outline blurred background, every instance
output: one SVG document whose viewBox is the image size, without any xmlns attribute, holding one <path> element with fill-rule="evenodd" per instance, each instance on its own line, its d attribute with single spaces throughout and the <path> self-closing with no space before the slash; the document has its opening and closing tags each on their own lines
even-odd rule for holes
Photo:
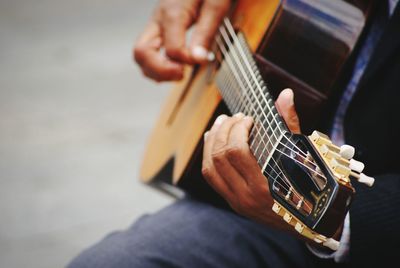
<svg viewBox="0 0 400 268">
<path fill-rule="evenodd" d="M 169 85 L 159 85 L 145 79 L 131 59 L 131 47 L 151 13 L 156 1 L 110 0 L 0 0 L 0 267 L 63 267 L 80 251 L 96 242 L 113 230 L 127 228 L 140 214 L 153 212 L 171 202 L 171 199 L 138 181 L 138 172 L 147 137 L 157 117 L 162 102 L 168 92 Z"/>
</svg>

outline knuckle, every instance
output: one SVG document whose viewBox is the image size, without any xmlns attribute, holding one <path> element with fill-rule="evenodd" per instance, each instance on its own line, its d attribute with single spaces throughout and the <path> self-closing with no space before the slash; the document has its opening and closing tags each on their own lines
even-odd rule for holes
<svg viewBox="0 0 400 268">
<path fill-rule="evenodd" d="M 270 196 L 271 194 L 269 190 L 269 187 L 267 183 L 263 184 L 265 185 L 258 185 L 258 187 L 257 188 L 260 194 L 260 196 Z"/>
<path fill-rule="evenodd" d="M 297 115 L 296 114 L 292 114 L 294 115 L 291 115 L 289 119 L 291 123 L 292 122 L 294 124 L 298 124 L 299 123 L 299 119 Z"/>
<path fill-rule="evenodd" d="M 178 46 L 175 44 L 168 44 L 165 49 L 166 53 L 168 57 L 173 59 L 178 58 L 180 57 L 183 48 Z"/>
<path fill-rule="evenodd" d="M 226 159 L 225 150 L 220 150 L 216 152 L 213 152 L 211 157 L 213 162 L 216 167 L 219 167 L 223 165 Z"/>
<path fill-rule="evenodd" d="M 168 8 L 164 8 L 162 14 L 164 19 L 172 21 L 176 21 L 181 20 L 184 15 L 184 13 L 182 7 L 178 6 L 175 4 Z"/>
<path fill-rule="evenodd" d="M 243 196 L 239 199 L 238 200 L 240 209 L 243 211 L 248 211 L 254 209 L 256 207 L 256 203 L 253 198 L 252 198 L 248 196 Z"/>
<path fill-rule="evenodd" d="M 229 6 L 229 2 L 227 1 L 219 1 L 221 0 L 215 1 L 216 0 L 212 1 L 208 1 L 208 3 L 207 3 L 210 8 L 211 9 L 212 9 L 219 12 L 223 12 L 227 11 Z"/>
<path fill-rule="evenodd" d="M 203 164 L 203 166 L 201 170 L 202 174 L 204 178 L 209 179 L 211 177 L 212 173 L 211 168 L 208 166 Z"/>
<path fill-rule="evenodd" d="M 214 143 L 214 147 L 216 151 L 220 151 L 225 149 L 224 148 L 226 144 L 226 142 L 224 138 L 219 135 L 216 135 L 215 138 Z"/>
<path fill-rule="evenodd" d="M 153 71 L 149 71 L 148 69 L 143 69 L 142 71 L 143 75 L 144 75 L 149 78 L 158 83 L 162 82 L 163 80 L 161 76 Z"/>
<path fill-rule="evenodd" d="M 232 161 L 236 161 L 241 159 L 245 156 L 247 152 L 244 146 L 238 144 L 234 144 L 234 145 L 229 146 L 226 153 L 229 160 Z"/>
<path fill-rule="evenodd" d="M 136 62 L 140 64 L 142 64 L 144 60 L 145 56 L 145 51 L 146 51 L 145 47 L 139 44 L 138 44 L 134 46 L 133 51 L 133 57 Z"/>
</svg>

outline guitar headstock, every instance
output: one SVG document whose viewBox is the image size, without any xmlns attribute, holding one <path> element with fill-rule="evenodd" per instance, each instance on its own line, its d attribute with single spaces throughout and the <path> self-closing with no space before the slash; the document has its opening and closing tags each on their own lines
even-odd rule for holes
<svg viewBox="0 0 400 268">
<path fill-rule="evenodd" d="M 334 250 L 338 249 L 339 243 L 331 238 L 341 225 L 349 209 L 355 191 L 351 184 L 350 178 L 355 179 L 360 182 L 372 186 L 374 179 L 363 174 L 364 164 L 353 159 L 355 149 L 347 144 L 340 147 L 333 144 L 327 135 L 314 131 L 309 137 L 290 133 L 285 133 L 281 141 L 274 152 L 269 163 L 264 172 L 268 179 L 270 190 L 275 202 L 273 210 L 303 235 Z"/>
</svg>

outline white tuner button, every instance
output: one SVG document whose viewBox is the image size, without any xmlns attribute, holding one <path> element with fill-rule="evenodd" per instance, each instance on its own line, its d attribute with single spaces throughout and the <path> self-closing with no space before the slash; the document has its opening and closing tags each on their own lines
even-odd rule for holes
<svg viewBox="0 0 400 268">
<path fill-rule="evenodd" d="M 352 159 L 350 159 L 349 163 L 350 163 L 349 167 L 354 171 L 359 172 L 357 173 L 361 173 L 363 170 L 365 166 L 362 162 Z"/>
<path fill-rule="evenodd" d="M 373 177 L 370 177 L 362 173 L 361 173 L 358 179 L 359 182 L 365 184 L 370 187 L 374 184 L 375 180 Z"/>
<path fill-rule="evenodd" d="M 349 145 L 342 145 L 340 148 L 340 155 L 344 158 L 349 160 L 354 157 L 355 152 L 355 148 Z"/>
</svg>

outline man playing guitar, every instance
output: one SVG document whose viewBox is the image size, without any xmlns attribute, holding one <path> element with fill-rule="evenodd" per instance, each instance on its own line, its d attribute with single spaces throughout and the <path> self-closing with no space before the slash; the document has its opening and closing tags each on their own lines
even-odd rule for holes
<svg viewBox="0 0 400 268">
<path fill-rule="evenodd" d="M 400 68 L 400 9 L 396 0 L 380 2 L 377 13 L 362 43 L 353 68 L 349 73 L 349 83 L 335 108 L 330 133 L 338 139 L 349 141 L 361 148 L 357 157 L 367 163 L 376 179 L 376 186 L 369 188 L 358 186 L 356 198 L 344 223 L 336 232 L 335 238 L 342 243 L 337 251 L 333 252 L 298 239 L 297 233 L 282 221 L 271 209 L 273 202 L 268 185 L 248 145 L 249 133 L 253 125 L 253 118 L 241 113 L 232 116 L 220 115 L 204 136 L 202 172 L 205 179 L 227 202 L 237 214 L 216 208 L 188 197 L 183 198 L 172 205 L 153 215 L 141 218 L 128 230 L 111 235 L 73 260 L 69 267 L 327 267 L 369 267 L 394 261 L 400 237 L 400 181 L 400 163 L 396 152 L 400 149 L 397 139 L 400 124 L 395 100 L 399 98 Z M 144 75 L 156 81 L 182 80 L 185 65 L 204 64 L 213 58 L 210 47 L 218 27 L 232 4 L 230 0 L 161 0 L 147 26 L 135 45 L 134 56 Z M 295 110 L 293 90 L 285 88 L 274 103 L 292 133 L 300 133 L 299 119 Z M 187 30 L 193 26 L 191 38 L 186 40 Z M 384 24 L 381 16 L 387 16 Z M 363 121 L 364 116 L 369 118 L 368 122 Z"/>
</svg>

